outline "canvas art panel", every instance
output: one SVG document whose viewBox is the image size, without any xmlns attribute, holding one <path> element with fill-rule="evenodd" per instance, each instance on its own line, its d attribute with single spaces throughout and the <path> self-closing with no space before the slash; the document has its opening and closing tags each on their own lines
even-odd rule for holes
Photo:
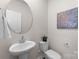
<svg viewBox="0 0 79 59">
<path fill-rule="evenodd" d="M 58 13 L 57 16 L 57 28 L 60 29 L 77 29 L 78 27 L 78 8 L 74 8 L 72 9 Z"/>
</svg>

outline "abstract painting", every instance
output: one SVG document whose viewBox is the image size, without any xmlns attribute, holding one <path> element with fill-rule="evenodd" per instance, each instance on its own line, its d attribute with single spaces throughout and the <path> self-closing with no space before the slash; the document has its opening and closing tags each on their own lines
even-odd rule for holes
<svg viewBox="0 0 79 59">
<path fill-rule="evenodd" d="M 77 29 L 78 27 L 78 8 L 77 7 L 63 12 L 58 13 L 57 16 L 57 28 L 60 29 Z"/>
</svg>

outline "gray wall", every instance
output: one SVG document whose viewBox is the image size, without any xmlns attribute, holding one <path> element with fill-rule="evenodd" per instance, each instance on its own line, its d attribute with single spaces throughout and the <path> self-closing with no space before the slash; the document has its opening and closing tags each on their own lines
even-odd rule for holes
<svg viewBox="0 0 79 59">
<path fill-rule="evenodd" d="M 61 12 L 62 11 L 63 11 L 77 7 L 78 2 L 77 4 L 77 2 L 79 1 L 75 0 L 49 0 L 48 7 L 48 34 L 50 42 L 50 47 L 54 50 L 55 50 L 61 54 L 68 54 L 66 53 L 71 54 L 75 51 L 77 51 L 77 48 L 78 44 L 77 46 L 78 42 L 78 33 L 77 29 L 57 29 L 57 13 Z M 69 48 L 67 48 L 64 46 L 67 41 L 69 44 Z"/>
<path fill-rule="evenodd" d="M 41 38 L 42 35 L 45 34 L 47 35 L 48 33 L 48 29 L 47 28 L 48 24 L 46 23 L 48 23 L 47 18 L 47 0 L 26 0 L 30 7 L 31 7 L 33 15 L 33 25 L 31 29 L 28 33 L 24 34 L 25 38 L 27 39 L 28 37 L 28 40 L 32 40 L 36 42 L 37 44 Z M 8 49 L 10 46 L 12 44 L 18 41 L 21 37 L 21 35 L 17 35 L 13 33 L 12 34 L 12 38 L 8 38 L 8 37 L 1 39 L 0 40 L 0 59 L 18 59 L 16 57 L 12 57 L 8 51 Z M 38 46 L 37 48 L 38 45 L 32 50 L 31 55 L 31 59 L 36 59 L 37 54 L 38 50 Z M 3 8 L 4 8 L 6 4 L 7 4 L 9 0 L 0 0 L 0 7 Z"/>
</svg>

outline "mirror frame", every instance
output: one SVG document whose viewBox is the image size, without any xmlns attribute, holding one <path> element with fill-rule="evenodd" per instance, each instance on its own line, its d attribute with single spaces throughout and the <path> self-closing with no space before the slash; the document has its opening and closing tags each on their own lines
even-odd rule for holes
<svg viewBox="0 0 79 59">
<path fill-rule="evenodd" d="M 8 21 L 7 24 L 10 30 L 13 32 L 17 34 L 24 34 L 30 31 L 31 28 L 32 28 L 32 24 L 33 24 L 33 14 L 32 14 L 32 11 L 30 7 L 28 4 L 25 0 L 22 0 L 29 8 L 32 15 L 32 22 L 31 24 L 27 31 L 24 31 L 24 32 L 16 32 L 16 30 L 14 30 L 10 27 L 10 25 L 8 24 Z M 5 15 L 4 16 L 6 17 L 6 10 L 7 10 L 7 8 L 5 9 L 5 13 L 4 13 Z M 9 4 L 7 5 L 8 6 Z M 11 2 L 11 1 L 9 3 Z M 21 24 L 22 25 L 22 23 Z M 21 28 L 22 29 L 22 27 Z M 6 20 L 7 21 L 7 20 Z M 21 31 L 22 31 L 22 30 Z"/>
</svg>

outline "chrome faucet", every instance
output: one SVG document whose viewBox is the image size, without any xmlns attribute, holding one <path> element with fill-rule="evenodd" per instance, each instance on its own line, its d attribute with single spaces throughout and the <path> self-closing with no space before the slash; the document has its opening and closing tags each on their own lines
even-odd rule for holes
<svg viewBox="0 0 79 59">
<path fill-rule="evenodd" d="M 24 36 L 22 36 L 19 42 L 22 43 L 26 42 L 25 41 Z"/>
</svg>

